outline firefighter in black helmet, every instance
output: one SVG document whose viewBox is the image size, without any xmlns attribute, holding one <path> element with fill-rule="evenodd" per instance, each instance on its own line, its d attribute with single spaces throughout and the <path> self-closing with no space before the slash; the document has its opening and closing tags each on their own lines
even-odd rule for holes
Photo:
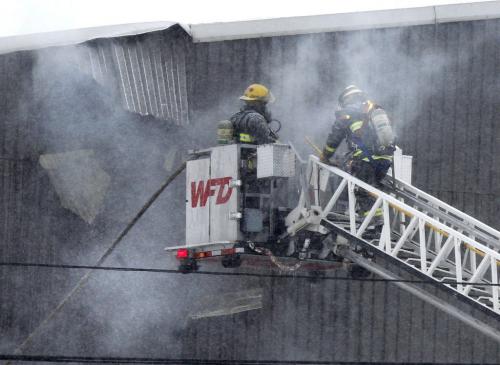
<svg viewBox="0 0 500 365">
<path fill-rule="evenodd" d="M 348 159 L 349 172 L 358 178 L 377 188 L 381 188 L 381 182 L 392 163 L 394 148 L 394 137 L 390 121 L 385 111 L 378 105 L 371 101 L 363 91 L 353 84 L 343 90 L 338 99 L 338 108 L 335 114 L 335 121 L 331 132 L 328 136 L 322 155 L 322 161 L 328 163 L 341 142 L 345 139 L 349 148 Z M 356 194 L 360 214 L 366 217 L 375 200 L 364 189 L 359 189 Z M 374 216 L 382 218 L 382 209 L 377 209 Z"/>
<path fill-rule="evenodd" d="M 230 118 L 233 128 L 233 136 L 237 143 L 256 144 L 274 143 L 277 139 L 276 133 L 271 130 L 269 126 L 272 120 L 271 115 L 266 105 L 273 102 L 274 98 L 272 94 L 266 86 L 259 84 L 253 84 L 248 87 L 240 98 L 245 103 L 240 111 L 235 114 Z"/>
</svg>

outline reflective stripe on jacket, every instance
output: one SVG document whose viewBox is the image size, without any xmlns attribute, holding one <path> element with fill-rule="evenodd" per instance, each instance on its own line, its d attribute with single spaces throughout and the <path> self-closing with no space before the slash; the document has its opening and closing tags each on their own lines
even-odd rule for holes
<svg viewBox="0 0 500 365">
<path fill-rule="evenodd" d="M 370 162 L 370 157 L 373 161 L 383 159 L 392 161 L 392 150 L 381 150 L 378 145 L 378 141 L 376 133 L 372 127 L 370 122 L 368 113 L 363 113 L 357 110 L 344 109 L 336 113 L 336 119 L 332 127 L 332 131 L 328 134 L 326 145 L 323 152 L 327 158 L 331 157 L 340 144 L 345 139 L 353 157 L 365 161 Z M 374 105 L 373 109 L 382 109 L 378 106 Z"/>
<path fill-rule="evenodd" d="M 273 143 L 274 141 L 270 134 L 270 130 L 266 119 L 262 114 L 247 105 L 246 107 L 239 112 L 233 115 L 230 119 L 233 124 L 234 130 L 234 135 L 236 140 L 241 143 L 260 144 Z"/>
</svg>

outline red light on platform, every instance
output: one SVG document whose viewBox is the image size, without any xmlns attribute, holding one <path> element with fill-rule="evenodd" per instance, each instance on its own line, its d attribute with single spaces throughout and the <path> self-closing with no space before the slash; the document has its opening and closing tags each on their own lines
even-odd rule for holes
<svg viewBox="0 0 500 365">
<path fill-rule="evenodd" d="M 230 248 L 226 249 L 222 249 L 221 254 L 224 255 L 231 255 L 235 253 L 237 251 L 233 248 Z"/>
<path fill-rule="evenodd" d="M 176 255 L 177 259 L 185 259 L 189 257 L 189 251 L 186 249 L 178 249 Z"/>
</svg>

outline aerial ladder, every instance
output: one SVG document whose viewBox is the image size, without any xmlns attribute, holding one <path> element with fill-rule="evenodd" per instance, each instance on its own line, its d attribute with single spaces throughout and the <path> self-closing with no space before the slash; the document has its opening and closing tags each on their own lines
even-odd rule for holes
<svg viewBox="0 0 500 365">
<path fill-rule="evenodd" d="M 398 276 L 377 265 L 377 256 L 390 260 L 415 275 L 440 287 L 491 314 L 497 323 L 491 326 L 456 308 L 422 289 L 403 282 L 397 284 L 403 288 L 499 341 L 500 300 L 499 296 L 500 232 L 427 193 L 423 192 L 395 174 L 387 174 L 382 190 L 369 185 L 340 168 L 321 162 L 317 156 L 312 155 L 303 162 L 292 146 L 275 144 L 259 146 L 235 144 L 193 152 L 187 166 L 186 203 L 186 243 L 176 247 L 168 247 L 167 251 L 174 251 L 181 262 L 180 269 L 186 272 L 197 270 L 200 260 L 221 256 L 223 267 L 238 267 L 246 254 L 270 256 L 276 263 L 282 258 L 293 259 L 297 262 L 349 262 L 367 271 L 397 282 Z M 356 191 L 363 189 L 373 197 L 373 204 L 366 217 L 357 214 Z M 292 190 L 299 191 L 297 204 L 292 208 L 287 208 L 282 196 L 289 197 Z M 382 217 L 376 217 L 376 212 L 382 209 Z M 281 267 L 297 267 L 301 265 L 295 264 Z"/>
<path fill-rule="evenodd" d="M 301 230 L 323 226 L 352 242 L 356 242 L 383 253 L 432 280 L 439 282 L 465 297 L 500 315 L 500 305 L 498 281 L 498 267 L 500 263 L 500 233 L 494 229 L 436 198 L 399 179 L 387 179 L 385 192 L 363 182 L 337 167 L 321 163 L 317 157 L 310 155 L 307 172 L 309 188 L 313 196 L 312 202 L 308 202 L 303 192 L 296 213 L 288 217 L 293 220 L 286 230 L 292 235 Z M 367 216 L 360 219 L 356 213 L 356 200 L 355 193 L 356 189 L 364 189 L 374 197 L 374 203 Z M 383 213 L 379 231 L 374 234 L 368 231 L 376 211 L 380 207 Z M 337 203 L 344 191 L 347 195 L 347 211 L 340 215 L 335 209 Z M 326 188 L 326 181 L 336 180 L 333 195 L 321 194 Z"/>
</svg>

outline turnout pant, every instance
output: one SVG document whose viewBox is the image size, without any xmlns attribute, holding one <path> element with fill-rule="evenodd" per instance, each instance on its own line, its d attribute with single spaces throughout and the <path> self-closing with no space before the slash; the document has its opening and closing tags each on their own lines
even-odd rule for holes
<svg viewBox="0 0 500 365">
<path fill-rule="evenodd" d="M 381 181 L 385 176 L 392 163 L 388 160 L 375 160 L 374 163 L 368 162 L 358 159 L 353 159 L 351 163 L 351 174 L 357 178 L 378 189 L 382 189 Z M 376 200 L 366 190 L 358 188 L 355 193 L 356 198 L 359 208 L 357 213 L 361 216 L 366 216 Z M 382 216 L 382 209 L 378 208 L 374 216 Z"/>
</svg>

